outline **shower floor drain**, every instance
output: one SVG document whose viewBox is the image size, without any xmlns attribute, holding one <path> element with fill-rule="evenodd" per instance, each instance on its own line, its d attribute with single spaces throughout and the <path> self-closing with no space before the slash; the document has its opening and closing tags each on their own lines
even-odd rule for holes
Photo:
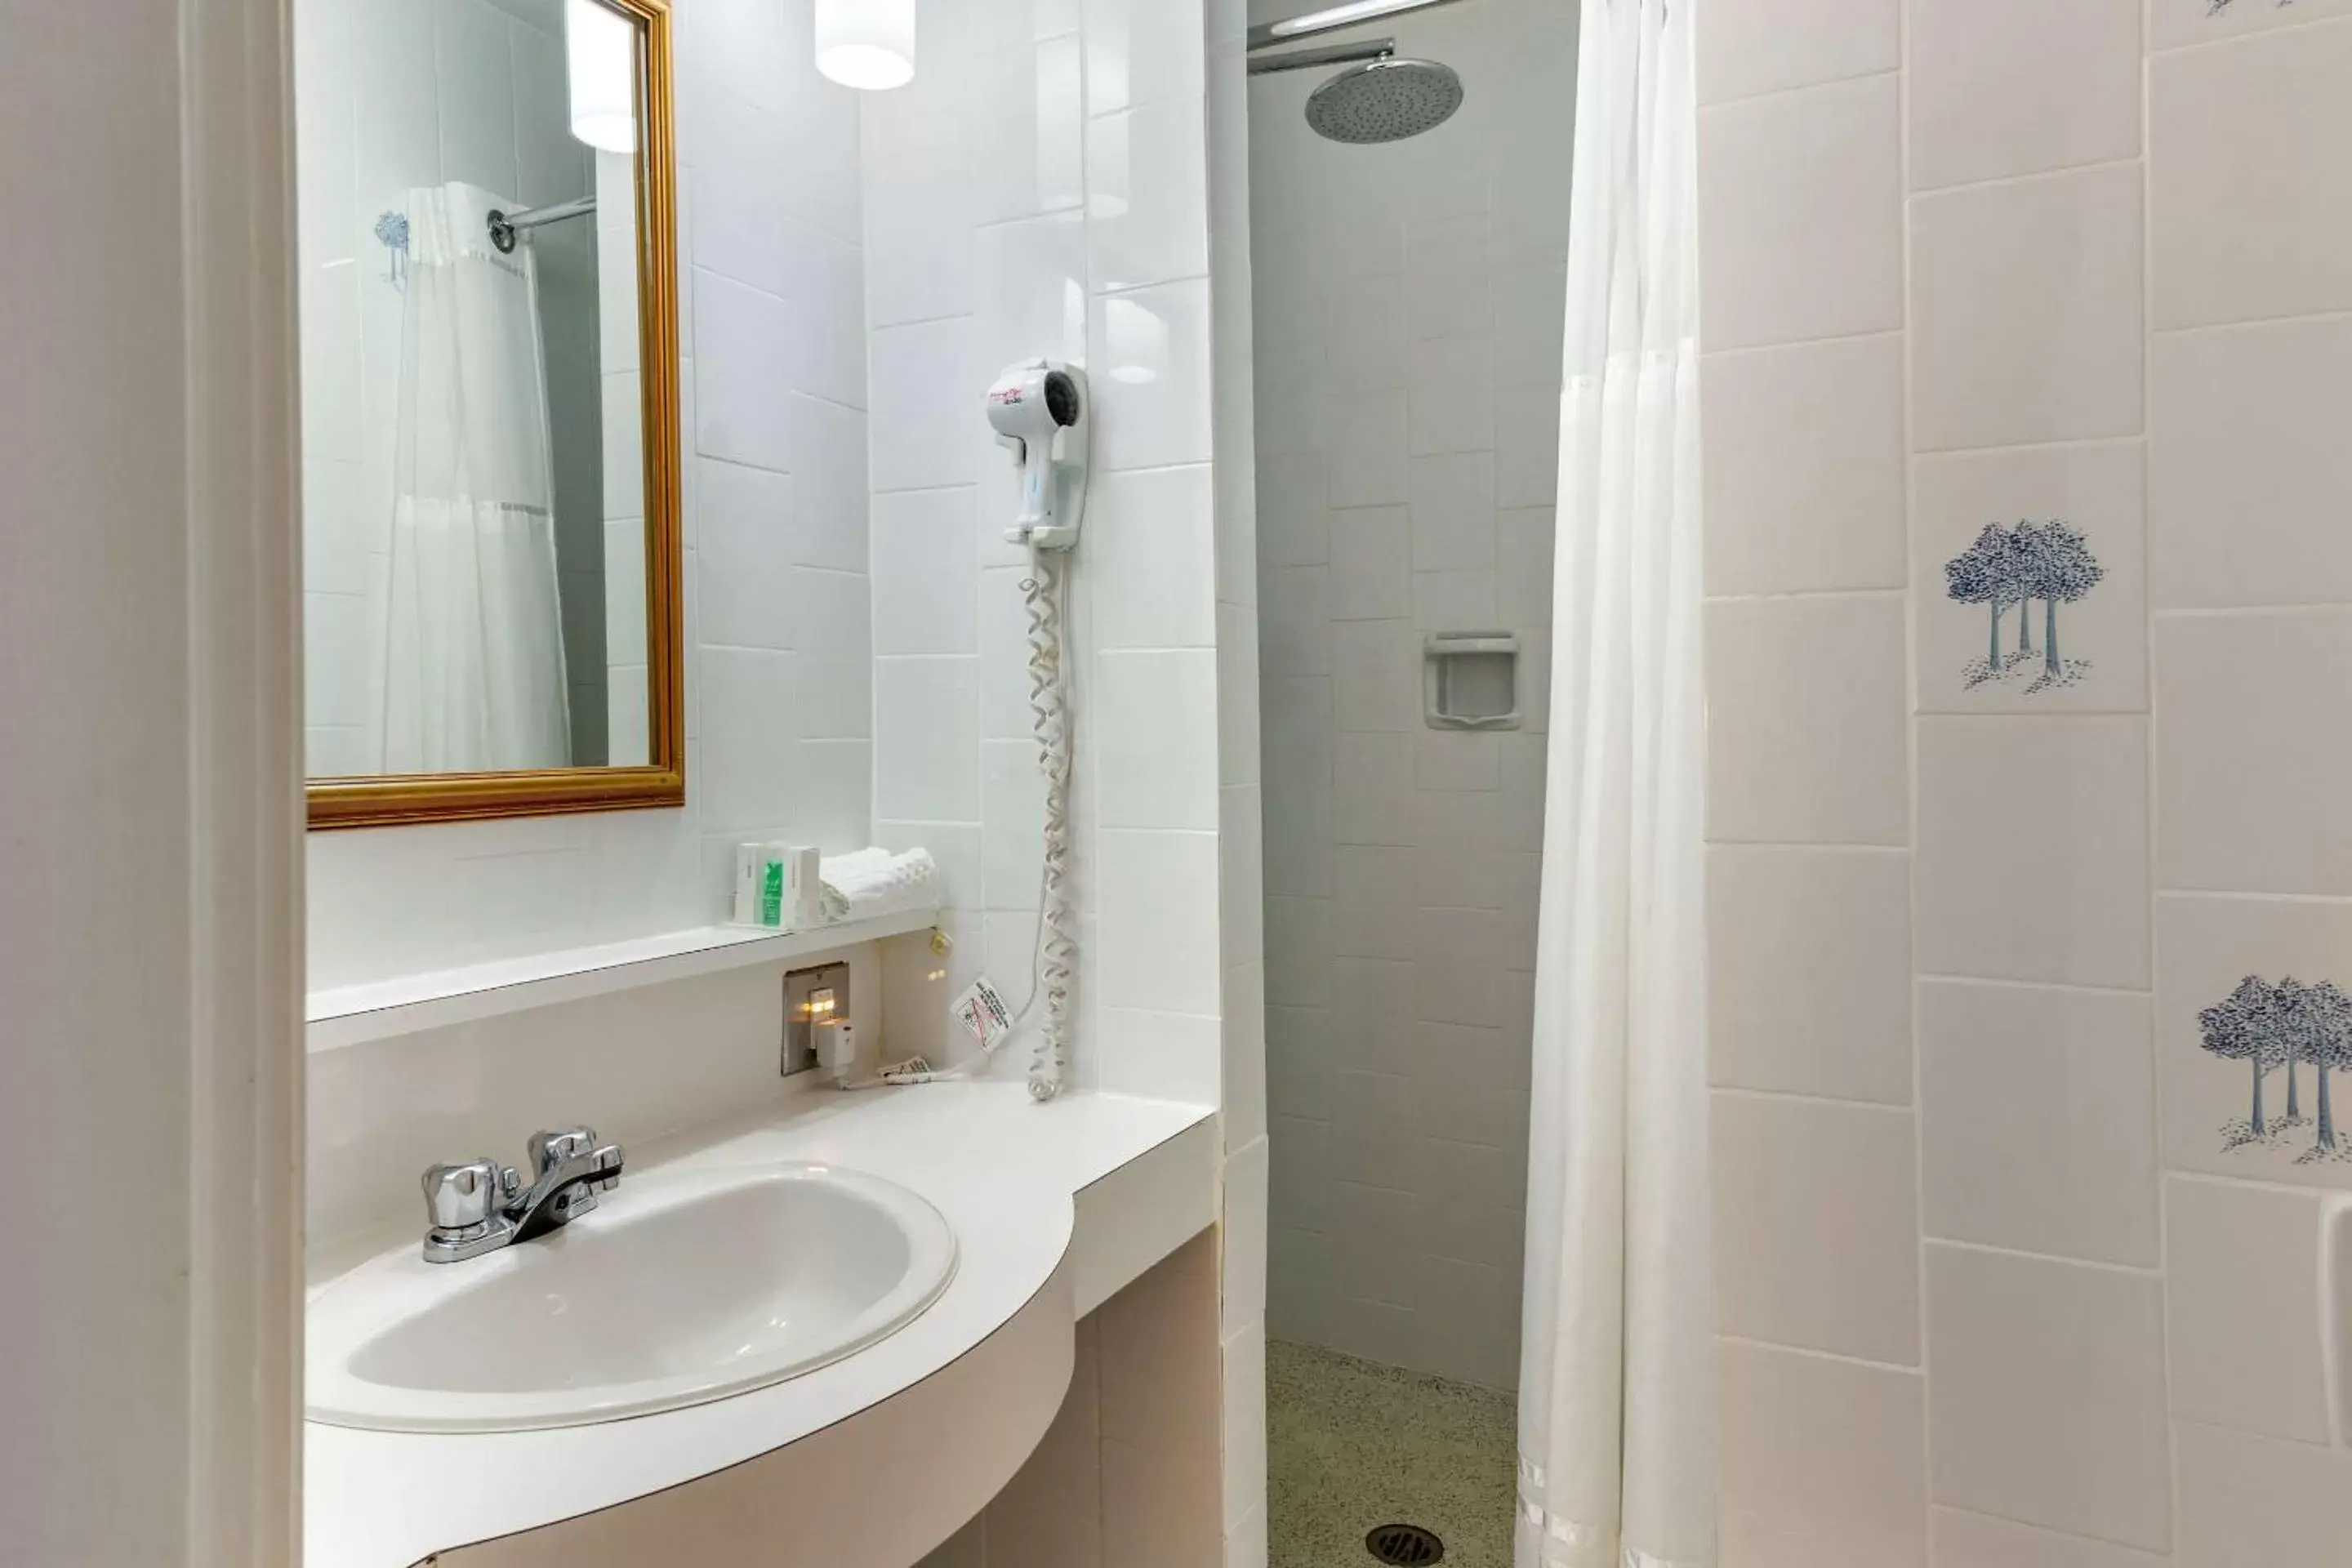
<svg viewBox="0 0 2352 1568">
<path fill-rule="evenodd" d="M 1411 1524 L 1387 1524 L 1372 1530 L 1365 1539 L 1366 1549 L 1376 1561 L 1401 1568 L 1423 1568 L 1439 1562 L 1444 1551 L 1442 1540 L 1431 1531 Z"/>
</svg>

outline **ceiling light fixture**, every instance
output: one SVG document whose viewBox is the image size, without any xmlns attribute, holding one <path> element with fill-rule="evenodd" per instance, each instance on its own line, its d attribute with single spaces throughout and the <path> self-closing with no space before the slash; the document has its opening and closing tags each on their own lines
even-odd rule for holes
<svg viewBox="0 0 2352 1568">
<path fill-rule="evenodd" d="M 815 64 L 824 77 L 845 86 L 863 90 L 885 90 L 903 86 L 913 78 L 915 68 L 916 0 L 814 0 Z"/>
<path fill-rule="evenodd" d="M 571 126 L 572 136 L 594 149 L 618 153 L 633 153 L 636 145 L 635 82 L 635 28 L 625 16 L 594 0 L 567 0 L 564 15 Z"/>
</svg>

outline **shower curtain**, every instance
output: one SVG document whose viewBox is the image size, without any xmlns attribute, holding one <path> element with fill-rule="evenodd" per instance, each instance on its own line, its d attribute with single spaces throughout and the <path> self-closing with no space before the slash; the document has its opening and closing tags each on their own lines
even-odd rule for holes
<svg viewBox="0 0 2352 1568">
<path fill-rule="evenodd" d="M 1518 1568 L 1707 1568 L 1714 1561 L 1711 1278 L 1702 848 L 1702 710 L 1692 0 L 1586 0 L 1580 26 L 1561 433 L 1549 766 L 1540 907 L 1519 1426 Z"/>
<path fill-rule="evenodd" d="M 425 773 L 551 768 L 571 763 L 553 513 L 548 405 L 534 266 L 528 242 L 503 256 L 488 242 L 488 212 L 512 205 L 471 184 L 455 184 L 408 192 L 410 263 L 404 304 L 381 702 L 384 772 Z"/>
</svg>

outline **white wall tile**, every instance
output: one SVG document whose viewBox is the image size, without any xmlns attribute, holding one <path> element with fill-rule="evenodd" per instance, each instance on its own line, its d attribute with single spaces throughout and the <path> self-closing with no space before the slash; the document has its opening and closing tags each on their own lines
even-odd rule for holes
<svg viewBox="0 0 2352 1568">
<path fill-rule="evenodd" d="M 2352 446 L 2340 437 L 2352 416 L 2352 321 L 2333 317 L 2157 335 L 2151 347 L 2150 563 L 2152 601 L 2158 606 L 2240 606 L 2352 600 L 2352 539 L 2335 522 L 2352 503 Z"/>
<path fill-rule="evenodd" d="M 2137 434 L 2142 419 L 2141 172 L 2120 165 L 1918 197 L 1911 205 L 1913 440 L 1917 450 L 1960 448 Z"/>
<path fill-rule="evenodd" d="M 791 155 L 781 115 L 726 93 L 711 93 L 694 112 L 703 145 L 685 173 L 697 193 L 692 212 L 694 252 L 698 267 L 768 293 L 784 297 L 785 165 Z"/>
<path fill-rule="evenodd" d="M 1220 1050 L 1217 1019 L 1107 1006 L 1100 1013 L 1101 1036 L 1095 1051 L 1099 1059 L 1099 1088 L 1104 1091 L 1202 1104 L 1216 1104 L 1220 1094 Z"/>
<path fill-rule="evenodd" d="M 1034 741 L 988 740 L 981 742 L 980 840 L 984 868 L 984 906 L 992 911 L 1036 910 L 1040 892 L 1043 858 L 1045 784 Z"/>
<path fill-rule="evenodd" d="M 973 369 L 991 379 L 1004 366 L 1042 356 L 1084 363 L 1086 353 L 1087 226 L 1081 214 L 1071 210 L 986 226 L 975 231 L 973 240 Z"/>
<path fill-rule="evenodd" d="M 1090 491 L 1087 521 L 1087 574 L 1094 597 L 1098 646 L 1104 647 L 1203 647 L 1216 642 L 1217 622 L 1213 579 L 1202 566 L 1212 557 L 1213 521 L 1211 468 L 1198 466 L 1101 475 Z"/>
<path fill-rule="evenodd" d="M 1494 279 L 1487 217 L 1481 212 L 1472 216 L 1424 219 L 1409 224 L 1405 232 L 1403 289 L 1405 324 L 1414 342 L 1486 333 L 1494 328 Z M 1353 328 L 1360 332 L 1366 325 L 1360 320 Z"/>
<path fill-rule="evenodd" d="M 1173 98 L 1196 98 L 1203 89 L 1202 42 L 1204 25 L 1201 0 L 1086 0 L 1083 11 L 1089 113 L 1099 115 L 1135 105 Z"/>
<path fill-rule="evenodd" d="M 1720 1333 L 1903 1365 L 1916 1364 L 1919 1357 L 1919 1257 L 1914 1122 L 1910 1111 L 1718 1090 L 1712 1095 L 1717 1327 Z"/>
<path fill-rule="evenodd" d="M 1931 1487 L 1936 1501 L 2162 1552 L 2169 1547 L 2171 1513 L 2164 1384 L 2161 1282 L 2154 1275 L 1933 1244 L 1927 1248 Z"/>
<path fill-rule="evenodd" d="M 2149 244 L 2155 326 L 2168 328 L 2342 310 L 2352 303 L 2352 208 L 2339 199 L 2341 170 L 2336 153 L 2352 129 L 2352 110 L 2339 87 L 2352 68 L 2352 26 L 2328 25 L 2246 38 L 2214 47 L 2162 54 L 2151 60 L 2148 72 L 2151 227 Z"/>
<path fill-rule="evenodd" d="M 1699 112 L 1698 202 L 1702 256 L 1701 317 L 1705 347 L 1717 350 L 1895 329 L 1904 323 L 1897 79 L 1884 75 L 1706 109 Z"/>
<path fill-rule="evenodd" d="M 1216 661 L 1213 650 L 1105 650 L 1097 660 L 1096 757 L 1100 772 L 1098 819 L 1107 827 L 1191 828 L 1213 832 L 1218 826 L 1217 762 L 1213 742 L 1217 731 Z"/>
<path fill-rule="evenodd" d="M 1096 400 L 1095 461 L 1102 470 L 1150 468 L 1206 461 L 1212 457 L 1210 384 L 1212 325 L 1206 280 L 1192 280 L 1096 298 L 1089 313 L 1088 361 Z"/>
<path fill-rule="evenodd" d="M 1567 292 L 1565 259 L 1546 254 L 1539 259 L 1497 267 L 1495 276 L 1495 376 L 1500 387 L 1558 386 L 1564 371 Z M 1490 229 L 1490 251 L 1503 253 L 1505 241 Z"/>
<path fill-rule="evenodd" d="M 2085 0 L 2053 10 L 2027 0 L 1914 0 L 1906 38 L 1911 185 L 1919 190 L 2136 157 L 2140 150 L 2141 97 L 2140 0 Z"/>
<path fill-rule="evenodd" d="M 2147 704 L 2143 455 L 2137 441 L 1937 455 L 1914 463 L 1913 563 L 1918 710 L 1924 711 L 2145 711 Z M 2000 662 L 1991 661 L 1992 612 L 1989 605 L 1957 603 L 1950 595 L 1945 564 L 1969 551 L 1989 523 L 2011 528 L 2021 521 L 2065 522 L 2082 533 L 2103 574 L 2083 598 L 2057 608 L 2059 678 L 2049 677 L 2051 605 L 2036 600 L 2024 627 L 2012 603 L 2000 616 Z M 2032 653 L 2021 648 L 2021 633 L 2029 634 Z"/>
<path fill-rule="evenodd" d="M 2021 718 L 1923 718 L 1918 727 L 1917 951 L 1921 970 L 1936 974 L 2143 988 L 2148 978 L 2147 724 L 2139 719 L 2079 717 L 2053 720 Z"/>
<path fill-rule="evenodd" d="M 1900 845 L 1909 837 L 1902 598 L 1885 596 L 1712 603 L 1706 611 L 1709 704 L 1707 833 L 1714 840 Z"/>
<path fill-rule="evenodd" d="M 1209 270 L 1208 193 L 1200 101 L 1195 99 L 1164 99 L 1092 120 L 1087 124 L 1087 248 L 1092 286 L 1100 290 L 1127 289 L 1205 275 Z"/>
<path fill-rule="evenodd" d="M 862 286 L 862 257 L 856 246 L 799 222 L 786 224 L 781 250 L 784 297 L 802 303 L 793 312 L 784 370 L 795 390 L 858 410 L 867 406 L 866 347 L 863 321 L 844 310 L 810 307 L 809 302 L 856 298 Z"/>
<path fill-rule="evenodd" d="M 1407 395 L 1402 389 L 1335 395 L 1330 400 L 1329 503 L 1334 509 L 1402 504 L 1410 499 Z"/>
<path fill-rule="evenodd" d="M 1336 725 L 1339 731 L 1410 732 L 1422 727 L 1421 640 L 1408 621 L 1339 622 L 1332 626 L 1333 667 L 1331 691 Z"/>
<path fill-rule="evenodd" d="M 700 754 L 707 770 L 701 798 L 704 826 L 717 832 L 788 826 L 793 793 L 792 773 L 793 742 L 798 732 L 793 703 L 797 689 L 791 656 L 749 649 L 712 648 L 704 657 L 704 700 L 709 734 Z"/>
<path fill-rule="evenodd" d="M 1717 846 L 1707 851 L 1709 1080 L 1717 1085 L 1904 1105 L 1912 1093 L 1910 898 L 1909 858 L 1897 852 Z"/>
<path fill-rule="evenodd" d="M 774 370 L 785 358 L 792 330 L 791 309 L 780 299 L 709 271 L 698 271 L 693 279 L 697 300 L 695 373 L 698 449 L 702 455 L 789 472 L 792 449 L 786 406 L 777 395 Z"/>
<path fill-rule="evenodd" d="M 983 424 L 971 351 L 971 322 L 965 317 L 875 331 L 869 340 L 870 407 L 877 437 L 871 460 L 872 485 L 876 492 L 971 484 L 978 478 L 977 461 Z M 993 374 L 993 366 L 977 375 Z"/>
<path fill-rule="evenodd" d="M 1223 1350 L 1223 1514 L 1226 1530 L 1234 1529 L 1266 1505 L 1265 1328 L 1262 1321 L 1254 1321 L 1224 1342 Z M 1264 1243 L 1262 1227 L 1257 1236 L 1261 1256 Z"/>
<path fill-rule="evenodd" d="M 2174 1424 L 2179 1480 L 2179 1563 L 2183 1568 L 2226 1568 L 2295 1559 L 2322 1562 L 2352 1559 L 2352 1515 L 2341 1504 L 2352 1484 L 2352 1452 L 2231 1433 L 2187 1420 Z"/>
<path fill-rule="evenodd" d="M 2352 710 L 2352 611 L 2326 610 L 2264 615 L 2160 617 L 2156 630 L 2161 700 L 2157 772 L 2158 875 L 2165 888 L 2336 894 L 2352 892 L 2352 826 L 2341 810 L 2338 749 L 2352 745 L 2343 728 Z M 2262 760 L 2281 737 L 2292 736 L 2293 762 L 2266 765 Z"/>
<path fill-rule="evenodd" d="M 871 513 L 875 654 L 976 654 L 979 650 L 976 615 L 979 575 L 975 545 L 974 491 L 968 488 L 887 493 L 875 499 Z"/>
<path fill-rule="evenodd" d="M 1495 342 L 1482 331 L 1471 335 L 1427 340 L 1419 345 L 1411 368 L 1408 393 L 1410 448 L 1414 455 L 1491 451 L 1495 445 Z"/>
<path fill-rule="evenodd" d="M 2343 13 L 2352 6 L 2347 0 L 2300 0 L 2294 5 L 2246 5 L 2235 0 L 2224 0 L 2219 7 L 2210 0 L 2149 0 L 2151 50 L 2219 40 L 2247 32 L 2279 26 L 2290 26 Z"/>
<path fill-rule="evenodd" d="M 1220 968 L 1217 936 L 1218 884 L 1217 839 L 1213 833 L 1138 831 L 1105 828 L 1098 836 L 1097 847 L 1102 997 L 1104 1005 L 1214 1016 L 1218 1010 Z"/>
<path fill-rule="evenodd" d="M 433 7 L 435 61 L 440 91 L 435 96 L 440 132 L 443 178 L 478 184 L 513 200 L 519 194 L 515 138 L 515 108 L 508 20 L 479 0 L 436 0 Z"/>
<path fill-rule="evenodd" d="M 1411 615 L 1411 511 L 1406 507 L 1374 507 L 1338 510 L 1329 514 L 1329 613 L 1334 619 L 1399 619 Z"/>
<path fill-rule="evenodd" d="M 1320 564 L 1328 562 L 1329 519 L 1327 495 L 1325 455 L 1319 452 L 1271 457 L 1261 454 L 1256 468 L 1257 509 L 1255 521 L 1259 561 L 1269 565 Z"/>
<path fill-rule="evenodd" d="M 1717 1342 L 1718 1538 L 1725 1564 L 1780 1568 L 1924 1568 L 1927 1562 L 1922 1378 L 1916 1373 L 1731 1341 Z"/>
<path fill-rule="evenodd" d="M 2167 1335 L 2172 1413 L 2179 1418 L 2324 1446 L 2330 1441 L 2322 1333 L 2321 1201 L 2315 1193 L 2174 1177 L 2166 1183 Z"/>
<path fill-rule="evenodd" d="M 821 397 L 794 393 L 783 398 L 788 418 L 796 528 L 796 563 L 864 573 L 868 564 L 867 416 Z"/>
<path fill-rule="evenodd" d="M 1553 507 L 1512 508 L 1497 511 L 1497 614 L 1503 626 L 1513 629 L 1548 628 L 1551 626 L 1556 559 L 1557 512 Z"/>
<path fill-rule="evenodd" d="M 2172 1560 L 2117 1545 L 2046 1531 L 1987 1516 L 1937 1507 L 1929 1510 L 1936 1563 L 1942 1568 L 2157 1568 Z"/>
<path fill-rule="evenodd" d="M 1929 1236 L 2092 1260 L 2154 1267 L 2159 1262 L 2156 1196 L 2155 1091 L 2149 1000 L 2140 995 L 1928 979 L 1918 984 L 1924 1224 Z"/>
<path fill-rule="evenodd" d="M 1559 384 L 1551 383 L 1498 388 L 1496 410 L 1496 496 L 1498 507 L 1516 508 L 1550 505 L 1556 498 L 1561 409 Z"/>
<path fill-rule="evenodd" d="M 866 283 L 869 327 L 877 328 L 968 314 L 973 307 L 971 195 L 961 160 L 919 157 L 899 162 L 871 163 L 872 174 L 866 181 Z"/>
<path fill-rule="evenodd" d="M 971 118 L 965 132 L 971 140 L 975 220 L 982 225 L 1079 207 L 1084 198 L 1082 179 L 1084 105 L 1080 38 L 1069 35 L 1033 42 L 984 37 L 969 69 Z"/>
<path fill-rule="evenodd" d="M 1415 571 L 1412 590 L 1412 615 L 1415 626 L 1424 632 L 1489 629 L 1498 624 L 1500 617 L 1497 575 L 1493 568 Z M 1498 517 L 1496 540 L 1498 554 L 1500 542 Z"/>
<path fill-rule="evenodd" d="M 1710 103 L 1894 69 L 1900 62 L 1900 7 L 1895 0 L 1803 0 L 1798 5 L 1772 4 L 1768 0 L 1738 0 L 1709 13 L 1696 31 L 1696 65 L 1698 102 Z"/>
<path fill-rule="evenodd" d="M 1706 586 L 1711 594 L 1730 595 L 1900 587 L 1904 577 L 1903 342 L 1885 334 L 1705 357 L 1702 363 L 1702 399 L 1707 416 L 1704 452 Z"/>
<path fill-rule="evenodd" d="M 1333 654 L 1328 569 L 1320 565 L 1263 569 L 1260 581 L 1261 666 L 1265 674 L 1276 677 L 1328 676 L 1332 671 Z"/>
<path fill-rule="evenodd" d="M 1413 458 L 1411 466 L 1411 511 L 1412 530 L 1412 563 L 1416 571 L 1452 569 L 1491 569 L 1496 556 L 1494 461 L 1490 452 L 1474 452 Z"/>
<path fill-rule="evenodd" d="M 1219 759 L 1221 783 L 1227 785 L 1261 784 L 1263 777 L 1257 633 L 1254 614 L 1244 606 L 1217 605 L 1220 714 Z"/>
<path fill-rule="evenodd" d="M 1269 1124 L 1264 962 L 1260 960 L 1227 964 L 1222 998 L 1220 1090 L 1228 1152 L 1265 1137 Z M 1263 893 L 1253 893 L 1253 901 L 1263 907 Z"/>
<path fill-rule="evenodd" d="M 2352 947 L 2352 906 L 2331 900 L 2164 895 L 2158 900 L 2158 944 L 2157 1030 L 2166 1164 L 2170 1169 L 2280 1181 L 2312 1186 L 2352 1187 L 2352 1167 L 2318 1152 L 2315 1080 L 2306 1066 L 2294 1079 L 2273 1061 L 2263 1074 L 2263 1134 L 2250 1137 L 2254 1077 L 2248 1060 L 2226 1058 L 2205 1049 L 2199 1012 L 2224 1001 L 2245 977 L 2347 982 L 2344 956 Z"/>
<path fill-rule="evenodd" d="M 889 658 L 876 660 L 876 815 L 898 819 L 966 822 L 981 820 L 976 659 L 968 656 Z"/>
</svg>

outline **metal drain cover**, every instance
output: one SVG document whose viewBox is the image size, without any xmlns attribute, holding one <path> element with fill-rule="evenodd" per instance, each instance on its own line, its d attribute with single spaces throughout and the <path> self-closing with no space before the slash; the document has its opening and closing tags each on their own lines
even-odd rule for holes
<svg viewBox="0 0 2352 1568">
<path fill-rule="evenodd" d="M 1381 1526 L 1370 1531 L 1364 1541 L 1369 1553 L 1380 1563 L 1403 1568 L 1423 1568 L 1443 1559 L 1444 1549 L 1442 1540 L 1434 1532 L 1415 1525 L 1400 1523 Z"/>
</svg>

